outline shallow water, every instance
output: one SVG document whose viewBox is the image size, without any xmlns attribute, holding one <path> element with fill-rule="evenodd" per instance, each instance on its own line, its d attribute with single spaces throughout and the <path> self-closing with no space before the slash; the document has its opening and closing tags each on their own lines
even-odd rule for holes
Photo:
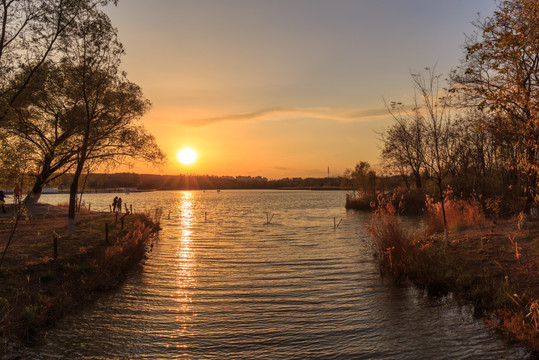
<svg viewBox="0 0 539 360">
<path fill-rule="evenodd" d="M 527 354 L 518 346 L 509 347 L 472 317 L 470 308 L 453 306 L 450 298 L 430 299 L 413 287 L 396 287 L 380 278 L 363 225 L 368 221 L 369 214 L 344 210 L 343 192 L 291 191 L 231 191 L 182 192 L 178 191 L 122 194 L 124 202 L 138 211 L 163 207 L 162 228 L 159 239 L 141 270 L 129 277 L 119 290 L 105 295 L 80 313 L 67 317 L 46 334 L 44 346 L 27 350 L 27 358 L 91 359 L 130 358 L 145 359 L 342 359 L 409 359 L 428 358 L 521 359 Z M 114 194 L 89 194 L 84 197 L 93 210 L 107 210 Z M 44 195 L 41 201 L 55 204 L 67 201 L 67 195 Z M 340 225 L 334 229 L 334 219 Z"/>
</svg>

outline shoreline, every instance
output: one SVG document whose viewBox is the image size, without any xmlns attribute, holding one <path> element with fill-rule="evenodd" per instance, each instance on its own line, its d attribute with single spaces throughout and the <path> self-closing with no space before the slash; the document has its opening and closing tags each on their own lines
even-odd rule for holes
<svg viewBox="0 0 539 360">
<path fill-rule="evenodd" d="M 517 220 L 507 220 L 464 228 L 450 231 L 450 245 L 445 245 L 442 234 L 436 234 L 426 238 L 418 233 L 409 235 L 406 245 L 392 249 L 390 258 L 378 256 L 381 273 L 390 277 L 397 282 L 403 279 L 408 279 L 420 289 L 424 289 L 432 296 L 442 296 L 452 292 L 458 301 L 473 305 L 475 316 L 480 319 L 492 330 L 500 334 L 506 341 L 522 343 L 530 352 L 531 359 L 539 358 L 539 329 L 535 321 L 539 320 L 538 302 L 539 298 L 539 228 L 536 222 L 529 222 L 526 228 L 517 230 Z"/>
<path fill-rule="evenodd" d="M 140 265 L 147 253 L 148 248 L 159 229 L 159 225 L 144 214 L 133 214 L 126 217 L 123 231 L 119 222 L 115 224 L 115 218 L 112 213 L 94 212 L 83 212 L 79 223 L 73 236 L 69 238 L 65 237 L 67 226 L 67 208 L 45 204 L 31 204 L 20 218 L 12 244 L 8 250 L 0 271 L 0 281 L 3 285 L 0 290 L 0 359 L 15 359 L 21 357 L 17 350 L 24 345 L 32 345 L 39 340 L 41 330 L 49 327 L 66 314 L 76 310 L 91 302 L 102 293 L 116 289 L 124 280 L 128 272 Z M 0 213 L 0 243 L 3 251 L 11 230 L 11 213 L 4 214 Z M 58 255 L 54 260 L 55 250 Z"/>
</svg>

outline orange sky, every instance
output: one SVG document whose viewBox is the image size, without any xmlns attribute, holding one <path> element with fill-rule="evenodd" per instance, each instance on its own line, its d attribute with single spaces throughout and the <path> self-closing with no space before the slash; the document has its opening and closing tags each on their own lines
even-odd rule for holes
<svg viewBox="0 0 539 360">
<path fill-rule="evenodd" d="M 325 176 L 329 165 L 331 175 L 341 175 L 345 169 L 364 159 L 375 166 L 380 162 L 379 133 L 391 123 L 384 107 L 384 99 L 408 102 L 413 91 L 409 72 L 437 63 L 438 70 L 445 72 L 459 64 L 465 33 L 471 33 L 474 28 L 470 24 L 478 12 L 489 15 L 495 6 L 491 0 L 462 0 L 446 1 L 414 0 L 398 2 L 381 0 L 359 1 L 277 0 L 273 1 L 161 0 L 125 0 L 107 10 L 127 51 L 123 64 L 130 80 L 142 86 L 153 107 L 141 121 L 169 156 L 168 164 L 159 170 L 150 164 L 137 163 L 130 171 L 169 174 L 188 173 L 222 175 L 259 175 L 271 178 Z M 177 150 L 186 146 L 196 149 L 200 156 L 192 166 L 181 165 L 176 159 Z"/>
</svg>

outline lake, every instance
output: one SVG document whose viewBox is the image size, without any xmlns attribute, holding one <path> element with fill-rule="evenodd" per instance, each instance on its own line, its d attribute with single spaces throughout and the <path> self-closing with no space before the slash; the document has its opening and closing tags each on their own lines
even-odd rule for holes
<svg viewBox="0 0 539 360">
<path fill-rule="evenodd" d="M 124 203 L 139 211 L 163 208 L 162 231 L 143 267 L 129 276 L 119 289 L 103 296 L 80 312 L 62 319 L 55 328 L 47 332 L 43 346 L 27 350 L 27 358 L 90 359 L 425 359 L 494 359 L 520 359 L 527 354 L 522 348 L 505 344 L 479 321 L 473 319 L 471 307 L 456 307 L 449 296 L 434 300 L 412 286 L 398 286 L 380 277 L 364 226 L 369 220 L 371 214 L 344 210 L 345 193 L 338 191 L 296 191 L 224 190 L 220 191 L 170 191 L 121 194 Z M 92 210 L 107 211 L 115 194 L 88 194 L 83 197 Z M 54 204 L 67 202 L 68 195 L 45 194 L 40 201 Z"/>
</svg>

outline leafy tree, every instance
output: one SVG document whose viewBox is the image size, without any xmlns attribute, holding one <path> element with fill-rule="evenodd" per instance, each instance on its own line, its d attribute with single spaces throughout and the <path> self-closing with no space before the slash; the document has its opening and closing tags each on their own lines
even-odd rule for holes
<svg viewBox="0 0 539 360">
<path fill-rule="evenodd" d="M 78 123 L 77 142 L 78 147 L 73 179 L 70 189 L 70 196 L 68 220 L 68 231 L 71 235 L 74 230 L 76 197 L 80 176 L 89 162 L 102 161 L 117 161 L 126 157 L 142 157 L 149 161 L 160 162 L 164 157 L 151 135 L 146 132 L 142 126 L 134 124 L 134 120 L 140 118 L 149 108 L 149 101 L 145 99 L 139 86 L 128 81 L 124 73 L 119 72 L 121 57 L 124 52 L 122 44 L 118 41 L 116 29 L 112 25 L 107 15 L 97 10 L 90 13 L 78 23 L 78 27 L 74 31 L 75 36 L 68 38 L 63 44 L 65 56 L 63 60 L 69 75 L 77 85 L 81 108 L 81 116 L 73 120 Z"/>
<path fill-rule="evenodd" d="M 376 172 L 372 170 L 370 164 L 367 162 L 362 161 L 357 163 L 353 170 L 347 169 L 343 177 L 344 182 L 344 186 L 350 186 L 354 189 L 370 195 L 374 198 L 376 197 L 376 183 L 377 179 Z"/>
<path fill-rule="evenodd" d="M 13 105 L 38 71 L 48 59 L 56 58 L 59 50 L 57 45 L 62 38 L 70 36 L 71 31 L 81 16 L 110 3 L 117 4 L 117 0 L 2 0 L 0 8 L 0 127 L 2 127 L 9 116 Z M 22 69 L 26 76 L 20 77 L 17 73 Z M 14 81 L 15 77 L 19 81 Z"/>
<path fill-rule="evenodd" d="M 77 133 L 81 131 L 82 106 L 78 95 L 79 91 L 76 83 L 68 75 L 65 65 L 57 65 L 49 61 L 38 70 L 13 106 L 14 117 L 6 121 L 4 130 L 11 138 L 18 138 L 30 148 L 31 160 L 29 169 L 33 172 L 35 179 L 33 186 L 25 202 L 38 202 L 43 186 L 73 168 L 77 153 Z"/>
<path fill-rule="evenodd" d="M 520 159 L 515 157 L 507 166 L 518 168 L 525 180 L 523 188 L 526 194 L 525 213 L 529 210 L 537 193 L 539 130 L 539 3 L 535 0 L 505 0 L 499 2 L 493 15 L 475 23 L 479 32 L 466 39 L 466 58 L 461 68 L 453 77 L 457 90 L 466 95 L 468 103 L 486 111 L 490 115 L 485 119 L 488 127 L 506 141 L 513 143 L 513 149 L 519 149 L 524 156 Z"/>
<path fill-rule="evenodd" d="M 117 38 L 117 32 L 107 15 L 97 8 L 79 16 L 69 36 L 59 40 L 57 46 L 64 56 L 56 62 L 46 62 L 34 74 L 31 80 L 13 105 L 13 117 L 6 121 L 5 133 L 24 141 L 32 148 L 35 180 L 31 193 L 24 201 L 31 202 L 37 201 L 45 184 L 68 171 L 73 172 L 72 182 L 70 186 L 69 233 L 73 232 L 75 223 L 76 195 L 79 189 L 79 181 L 84 171 L 88 172 L 99 163 L 101 167 L 111 162 L 124 162 L 129 158 L 139 158 L 160 163 L 164 158 L 154 139 L 142 126 L 135 123 L 149 108 L 150 102 L 144 98 L 141 88 L 127 79 L 125 73 L 120 71 L 121 58 L 124 53 L 123 47 Z M 24 78 L 28 75 L 23 72 L 19 76 Z"/>
</svg>

